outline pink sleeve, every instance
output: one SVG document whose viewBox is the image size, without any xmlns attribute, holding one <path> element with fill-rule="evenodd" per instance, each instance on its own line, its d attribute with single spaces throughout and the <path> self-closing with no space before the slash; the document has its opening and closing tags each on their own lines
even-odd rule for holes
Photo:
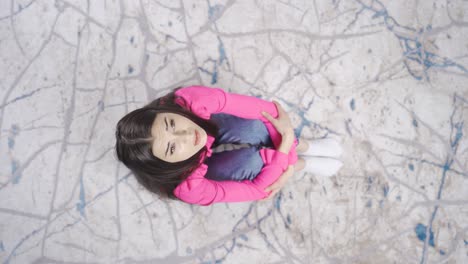
<svg viewBox="0 0 468 264">
<path fill-rule="evenodd" d="M 190 86 L 178 90 L 175 94 L 177 97 L 176 102 L 186 108 L 203 118 L 209 119 L 212 113 L 228 113 L 242 118 L 251 119 L 260 119 L 265 125 L 276 149 L 281 144 L 281 136 L 274 127 L 260 112 L 264 111 L 276 118 L 278 116 L 278 112 L 274 103 L 261 99 L 255 97 L 226 92 L 219 88 L 212 88 L 201 86 Z M 288 163 L 293 166 L 298 160 L 296 150 L 297 140 L 296 138 L 288 156 Z"/>
<path fill-rule="evenodd" d="M 287 155 L 272 149 L 261 149 L 260 154 L 265 164 L 258 176 L 254 180 L 234 181 L 214 181 L 203 177 L 206 173 L 208 166 L 203 164 L 191 175 L 174 190 L 174 195 L 183 201 L 188 203 L 206 206 L 218 202 L 239 202 L 257 200 L 267 197 L 269 193 L 265 192 L 264 189 L 273 183 L 284 171 L 288 165 L 288 159 Z"/>
</svg>

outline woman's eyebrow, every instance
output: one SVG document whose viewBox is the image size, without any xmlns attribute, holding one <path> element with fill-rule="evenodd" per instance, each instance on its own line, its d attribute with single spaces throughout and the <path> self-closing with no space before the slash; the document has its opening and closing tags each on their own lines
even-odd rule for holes
<svg viewBox="0 0 468 264">
<path fill-rule="evenodd" d="M 166 132 L 168 130 L 168 126 L 167 119 L 165 116 L 164 119 L 166 127 Z M 167 146 L 165 153 L 165 157 L 167 157 L 167 155 L 169 148 L 169 143 L 168 141 Z"/>
<path fill-rule="evenodd" d="M 169 148 L 169 143 L 168 141 L 167 146 L 165 153 L 165 157 L 167 157 L 167 155 Z"/>
</svg>

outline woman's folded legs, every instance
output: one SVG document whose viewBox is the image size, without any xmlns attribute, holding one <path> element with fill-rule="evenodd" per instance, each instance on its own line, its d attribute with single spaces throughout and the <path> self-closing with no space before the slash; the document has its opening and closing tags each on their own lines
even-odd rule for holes
<svg viewBox="0 0 468 264">
<path fill-rule="evenodd" d="M 331 138 L 324 138 L 322 139 L 317 139 L 311 140 L 301 139 L 304 141 L 308 144 L 308 148 L 307 148 L 301 153 L 300 154 L 308 156 L 315 156 L 332 157 L 336 158 L 340 157 L 343 151 L 340 142 L 335 139 Z"/>
<path fill-rule="evenodd" d="M 300 156 L 301 159 L 304 159 L 305 163 L 304 171 L 311 173 L 318 176 L 329 177 L 334 175 L 340 170 L 343 165 L 341 161 L 333 158 L 325 157 Z"/>
<path fill-rule="evenodd" d="M 341 168 L 344 163 L 337 159 L 340 157 L 343 151 L 340 143 L 339 139 L 331 138 L 327 138 L 311 140 L 301 138 L 297 147 L 297 151 L 300 159 L 304 160 L 304 170 L 311 173 L 316 175 L 328 177 L 333 175 L 337 173 Z"/>
</svg>

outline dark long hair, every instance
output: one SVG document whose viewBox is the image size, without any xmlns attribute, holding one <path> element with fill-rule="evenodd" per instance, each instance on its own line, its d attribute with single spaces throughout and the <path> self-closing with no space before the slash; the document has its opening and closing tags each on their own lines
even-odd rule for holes
<svg viewBox="0 0 468 264">
<path fill-rule="evenodd" d="M 152 152 L 152 147 L 153 139 L 151 135 L 151 128 L 156 117 L 160 113 L 173 113 L 181 115 L 191 120 L 205 130 L 209 134 L 216 137 L 218 129 L 216 125 L 208 120 L 203 119 L 199 117 L 175 103 L 175 92 L 178 88 L 172 92 L 163 97 L 157 99 L 143 107 L 135 110 L 125 115 L 118 123 L 116 129 L 116 143 L 115 148 L 118 159 L 128 168 L 133 172 L 136 177 L 137 181 L 150 191 L 166 198 L 176 199 L 172 191 L 199 166 L 203 158 L 206 151 L 206 146 L 187 160 L 174 163 L 166 162 L 154 156 Z"/>
</svg>

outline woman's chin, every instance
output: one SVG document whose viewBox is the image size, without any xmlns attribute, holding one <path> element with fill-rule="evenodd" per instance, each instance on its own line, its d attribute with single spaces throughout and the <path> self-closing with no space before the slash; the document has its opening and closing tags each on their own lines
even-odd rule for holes
<svg viewBox="0 0 468 264">
<path fill-rule="evenodd" d="M 203 130 L 202 129 L 201 136 L 200 143 L 199 143 L 202 147 L 206 145 L 207 141 L 207 133 Z"/>
</svg>

